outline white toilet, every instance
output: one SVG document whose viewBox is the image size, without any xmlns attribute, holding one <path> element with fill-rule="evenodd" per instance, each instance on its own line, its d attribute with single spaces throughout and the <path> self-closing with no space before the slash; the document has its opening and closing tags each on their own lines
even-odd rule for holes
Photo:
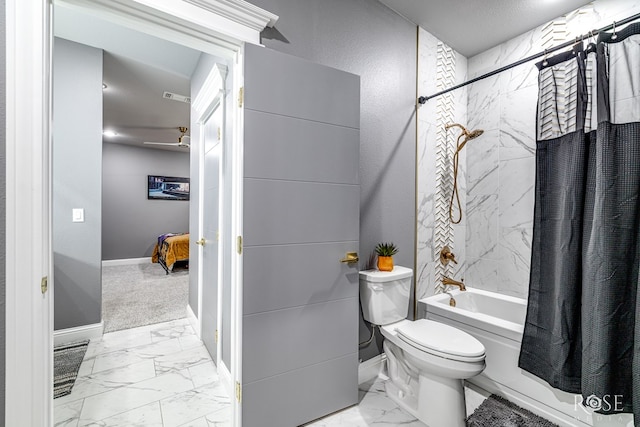
<svg viewBox="0 0 640 427">
<path fill-rule="evenodd" d="M 412 270 L 405 267 L 395 266 L 392 272 L 369 270 L 360 272 L 360 294 L 364 319 L 379 326 L 385 339 L 383 346 L 386 355 L 389 379 L 385 384 L 386 393 L 394 402 L 430 427 L 464 427 L 466 414 L 463 384 L 463 380 L 479 374 L 485 369 L 485 349 L 482 343 L 465 332 L 444 324 L 424 319 L 413 321 L 406 320 L 409 306 Z"/>
</svg>

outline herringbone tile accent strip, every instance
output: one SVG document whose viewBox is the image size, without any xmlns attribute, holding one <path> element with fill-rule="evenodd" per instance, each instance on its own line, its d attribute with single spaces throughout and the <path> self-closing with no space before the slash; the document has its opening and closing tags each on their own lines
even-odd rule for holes
<svg viewBox="0 0 640 427">
<path fill-rule="evenodd" d="M 438 259 L 440 249 L 446 245 L 451 246 L 453 241 L 453 227 L 448 217 L 449 207 L 449 200 L 452 189 L 452 166 L 451 161 L 453 148 L 450 143 L 445 125 L 449 124 L 454 122 L 455 105 L 452 93 L 448 93 L 437 97 L 436 114 L 437 133 L 436 140 L 436 187 L 435 204 L 434 259 Z M 456 60 L 454 52 L 449 46 L 439 42 L 437 48 L 437 55 L 436 70 L 438 91 L 455 85 Z M 436 262 L 435 287 L 436 292 L 442 292 L 441 278 L 445 275 L 450 275 L 449 267 Z"/>
</svg>

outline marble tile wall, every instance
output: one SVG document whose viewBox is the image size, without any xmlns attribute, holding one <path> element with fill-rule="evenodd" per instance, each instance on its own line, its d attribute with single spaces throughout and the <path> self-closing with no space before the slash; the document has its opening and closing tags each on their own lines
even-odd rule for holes
<svg viewBox="0 0 640 427">
<path fill-rule="evenodd" d="M 471 129 L 483 129 L 485 133 L 467 145 L 460 160 L 464 177 L 462 184 L 464 215 L 462 223 L 455 228 L 451 244 L 460 262 L 450 273 L 456 279 L 463 277 L 468 285 L 520 297 L 527 298 L 531 249 L 535 175 L 535 123 L 537 92 L 537 70 L 533 61 L 455 91 L 453 106 L 456 120 Z M 471 58 L 456 56 L 456 72 L 458 83 L 511 63 L 636 13 L 640 12 L 640 0 L 597 0 L 589 4 Z M 433 99 L 418 110 L 418 263 L 417 280 L 419 296 L 427 296 L 437 291 L 438 273 L 436 262 L 440 244 L 433 239 L 438 221 L 447 220 L 439 215 L 435 201 L 439 198 L 436 182 L 437 167 L 435 156 L 437 145 L 437 103 Z M 421 28 L 419 40 L 419 91 L 421 95 L 437 92 L 435 70 L 438 40 Z"/>
<path fill-rule="evenodd" d="M 464 269 L 465 235 L 465 218 L 460 224 L 451 226 L 447 221 L 452 169 L 451 159 L 459 132 L 455 130 L 444 132 L 444 124 L 451 122 L 466 123 L 467 95 L 466 88 L 453 92 L 447 97 L 432 100 L 421 106 L 418 111 L 418 220 L 416 285 L 419 298 L 431 295 L 438 290 L 443 273 L 457 278 Z M 419 40 L 418 90 L 420 94 L 428 95 L 466 80 L 467 59 L 444 44 L 425 30 L 420 29 Z M 440 249 L 445 244 L 451 247 L 459 263 L 444 270 L 437 261 Z M 463 207 L 466 199 L 465 156 L 464 150 L 460 158 L 459 187 Z M 448 75 L 443 79 L 443 73 Z"/>
</svg>

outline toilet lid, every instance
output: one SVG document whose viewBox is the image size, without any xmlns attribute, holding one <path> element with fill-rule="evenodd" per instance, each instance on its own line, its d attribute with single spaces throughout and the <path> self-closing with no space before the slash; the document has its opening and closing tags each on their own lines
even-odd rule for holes
<svg viewBox="0 0 640 427">
<path fill-rule="evenodd" d="M 441 354 L 454 356 L 464 358 L 476 358 L 485 354 L 485 349 L 482 343 L 468 333 L 451 326 L 441 323 L 425 319 L 420 319 L 413 322 L 407 322 L 399 326 L 396 331 L 399 337 L 408 343 L 427 352 L 434 351 Z"/>
</svg>

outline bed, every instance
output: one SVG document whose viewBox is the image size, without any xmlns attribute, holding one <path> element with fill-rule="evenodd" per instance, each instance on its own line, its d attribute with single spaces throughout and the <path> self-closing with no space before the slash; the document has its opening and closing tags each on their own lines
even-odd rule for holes
<svg viewBox="0 0 640 427">
<path fill-rule="evenodd" d="M 188 269 L 189 249 L 189 233 L 183 233 L 177 234 L 175 233 L 167 233 L 159 236 L 152 255 L 152 262 L 160 264 L 164 269 L 167 275 L 172 270 L 177 262 L 187 262 L 187 267 Z"/>
</svg>

